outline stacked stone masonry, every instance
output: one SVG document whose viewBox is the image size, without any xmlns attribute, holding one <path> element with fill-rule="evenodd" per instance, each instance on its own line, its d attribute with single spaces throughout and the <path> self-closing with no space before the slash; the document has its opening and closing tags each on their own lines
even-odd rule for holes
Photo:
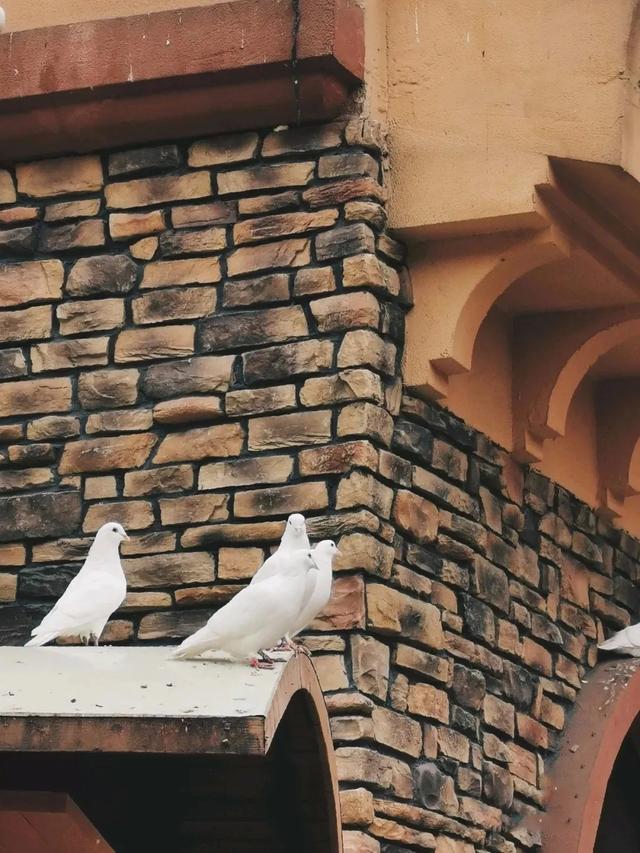
<svg viewBox="0 0 640 853">
<path fill-rule="evenodd" d="M 305 512 L 313 539 L 334 537 L 341 550 L 331 603 L 306 637 L 332 715 L 347 853 L 404 853 L 410 851 L 513 853 L 538 847 L 544 773 L 604 631 L 625 625 L 637 611 L 638 543 L 596 520 L 592 511 L 546 479 L 516 467 L 503 451 L 443 410 L 402 393 L 403 319 L 412 299 L 401 246 L 385 232 L 384 147 L 374 127 L 352 123 L 234 136 L 18 165 L 0 174 L 0 643 L 21 643 L 77 571 L 95 531 L 105 520 L 120 519 L 132 536 L 123 549 L 130 594 L 106 629 L 108 643 L 173 642 L 193 630 L 244 585 L 279 538 L 288 512 Z"/>
</svg>

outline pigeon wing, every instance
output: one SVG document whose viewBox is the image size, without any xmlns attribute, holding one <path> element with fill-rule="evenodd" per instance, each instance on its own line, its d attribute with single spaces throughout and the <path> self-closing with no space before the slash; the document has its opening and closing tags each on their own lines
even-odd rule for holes
<svg viewBox="0 0 640 853">
<path fill-rule="evenodd" d="M 87 575 L 78 576 L 71 582 L 64 593 L 53 608 L 32 632 L 34 636 L 45 633 L 53 633 L 57 635 L 72 634 L 79 628 L 108 617 L 123 601 L 122 586 L 115 577 L 103 572 L 93 572 Z"/>
<path fill-rule="evenodd" d="M 608 651 L 640 649 L 640 623 L 635 625 L 625 628 L 615 634 L 607 640 L 599 644 L 597 648 Z"/>
</svg>

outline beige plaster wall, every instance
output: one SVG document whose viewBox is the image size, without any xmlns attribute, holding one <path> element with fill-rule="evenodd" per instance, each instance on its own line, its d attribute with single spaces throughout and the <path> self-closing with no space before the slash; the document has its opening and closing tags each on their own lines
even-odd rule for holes
<svg viewBox="0 0 640 853">
<path fill-rule="evenodd" d="M 560 3 L 550 0 L 390 0 L 366 3 L 370 28 L 387 32 L 388 112 L 392 158 L 391 224 L 418 233 L 443 223 L 464 223 L 486 217 L 507 217 L 532 210 L 532 187 L 546 175 L 546 154 L 619 164 L 621 160 L 623 121 L 627 96 L 627 45 L 636 0 L 576 0 Z M 370 85 L 378 87 L 381 67 L 376 57 L 370 57 Z"/>
<path fill-rule="evenodd" d="M 199 6 L 214 5 L 228 0 L 172 0 L 1 0 L 7 19 L 7 31 L 16 31 L 68 23 L 140 14 L 148 12 Z"/>
</svg>

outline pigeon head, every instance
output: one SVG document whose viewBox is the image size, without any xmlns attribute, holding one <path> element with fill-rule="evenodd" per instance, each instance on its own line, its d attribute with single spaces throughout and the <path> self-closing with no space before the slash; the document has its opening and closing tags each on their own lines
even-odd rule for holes
<svg viewBox="0 0 640 853">
<path fill-rule="evenodd" d="M 316 562 L 312 551 L 306 551 L 303 557 L 302 562 L 302 567 L 304 572 L 313 571 L 318 571 L 319 568 Z"/>
<path fill-rule="evenodd" d="M 315 549 L 314 548 L 315 552 L 329 556 L 332 558 L 341 554 L 334 541 L 332 540 L 323 540 L 318 543 Z"/>
<path fill-rule="evenodd" d="M 109 543 L 114 544 L 117 546 L 124 540 L 128 540 L 129 538 L 121 524 L 114 522 L 109 522 L 101 526 L 97 533 L 95 541 L 105 545 Z"/>
<path fill-rule="evenodd" d="M 296 513 L 289 516 L 286 523 L 280 546 L 289 549 L 300 549 L 309 547 L 309 542 L 307 536 L 305 518 L 300 514 Z"/>
</svg>

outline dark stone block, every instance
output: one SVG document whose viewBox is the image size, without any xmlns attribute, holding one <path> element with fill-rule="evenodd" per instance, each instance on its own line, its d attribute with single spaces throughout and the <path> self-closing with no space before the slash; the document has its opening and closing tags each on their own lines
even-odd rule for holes
<svg viewBox="0 0 640 853">
<path fill-rule="evenodd" d="M 22 350 L 17 348 L 3 350 L 0 354 L 0 379 L 7 379 L 26 375 L 27 371 L 26 362 Z"/>
<path fill-rule="evenodd" d="M 445 776 L 433 762 L 422 762 L 414 766 L 413 772 L 417 798 L 420 804 L 429 809 L 437 808 L 440 804 L 442 788 L 445 782 Z"/>
<path fill-rule="evenodd" d="M 530 710 L 538 682 L 538 678 L 527 670 L 522 667 L 508 661 L 504 661 L 502 685 L 506 696 L 512 700 L 515 706 L 521 710 Z"/>
<path fill-rule="evenodd" d="M 137 276 L 137 266 L 127 255 L 101 255 L 81 259 L 75 263 L 70 272 L 65 289 L 68 295 L 81 296 L 107 294 L 121 294 L 130 292 L 135 284 Z"/>
<path fill-rule="evenodd" d="M 0 606 L 0 645 L 9 646 L 22 646 L 28 639 L 31 631 L 42 619 L 51 607 L 44 605 L 12 605 Z"/>
<path fill-rule="evenodd" d="M 30 567 L 22 570 L 18 577 L 18 597 L 33 598 L 45 598 L 58 599 L 65 591 L 69 583 L 77 574 L 81 566 L 77 564 L 73 566 L 37 567 Z"/>
<path fill-rule="evenodd" d="M 319 261 L 363 253 L 373 253 L 375 249 L 375 239 L 372 230 L 364 222 L 351 225 L 343 226 L 319 234 L 316 238 L 316 254 Z"/>
<path fill-rule="evenodd" d="M 469 595 L 463 595 L 462 598 L 465 630 L 474 638 L 479 639 L 491 644 L 495 641 L 495 619 L 491 608 Z"/>
<path fill-rule="evenodd" d="M 504 571 L 494 566 L 482 557 L 475 557 L 475 579 L 477 596 L 485 601 L 489 602 L 495 607 L 505 612 L 509 612 L 510 601 L 508 580 Z"/>
<path fill-rule="evenodd" d="M 71 535 L 79 529 L 82 516 L 80 494 L 75 491 L 54 493 L 39 493 L 21 496 L 0 497 L 0 542 L 14 541 L 23 538 L 44 538 Z"/>
<path fill-rule="evenodd" d="M 510 808 L 513 800 L 514 788 L 512 776 L 508 769 L 502 768 L 489 762 L 483 762 L 482 769 L 484 793 L 484 797 L 490 804 L 500 808 L 506 809 Z"/>
<path fill-rule="evenodd" d="M 172 168 L 180 164 L 180 155 L 177 145 L 168 144 L 114 153 L 109 158 L 108 172 L 110 176 L 128 175 L 143 171 Z"/>
<path fill-rule="evenodd" d="M 453 681 L 452 687 L 453 695 L 457 703 L 471 709 L 478 710 L 482 705 L 486 690 L 486 685 L 484 676 L 480 671 L 470 669 L 460 664 L 454 664 Z"/>
<path fill-rule="evenodd" d="M 0 231 L 0 251 L 5 253 L 22 254 L 31 252 L 35 249 L 37 238 L 35 227 L 24 227 L 4 231 Z"/>
<path fill-rule="evenodd" d="M 401 420 L 396 423 L 392 440 L 392 447 L 396 452 L 405 453 L 415 457 L 423 465 L 428 464 L 431 458 L 433 446 L 433 436 L 428 430 L 409 421 Z"/>
<path fill-rule="evenodd" d="M 473 740 L 478 741 L 479 725 L 479 721 L 477 716 L 455 704 L 450 707 L 451 721 L 451 726 L 455 729 L 467 735 Z"/>
</svg>

